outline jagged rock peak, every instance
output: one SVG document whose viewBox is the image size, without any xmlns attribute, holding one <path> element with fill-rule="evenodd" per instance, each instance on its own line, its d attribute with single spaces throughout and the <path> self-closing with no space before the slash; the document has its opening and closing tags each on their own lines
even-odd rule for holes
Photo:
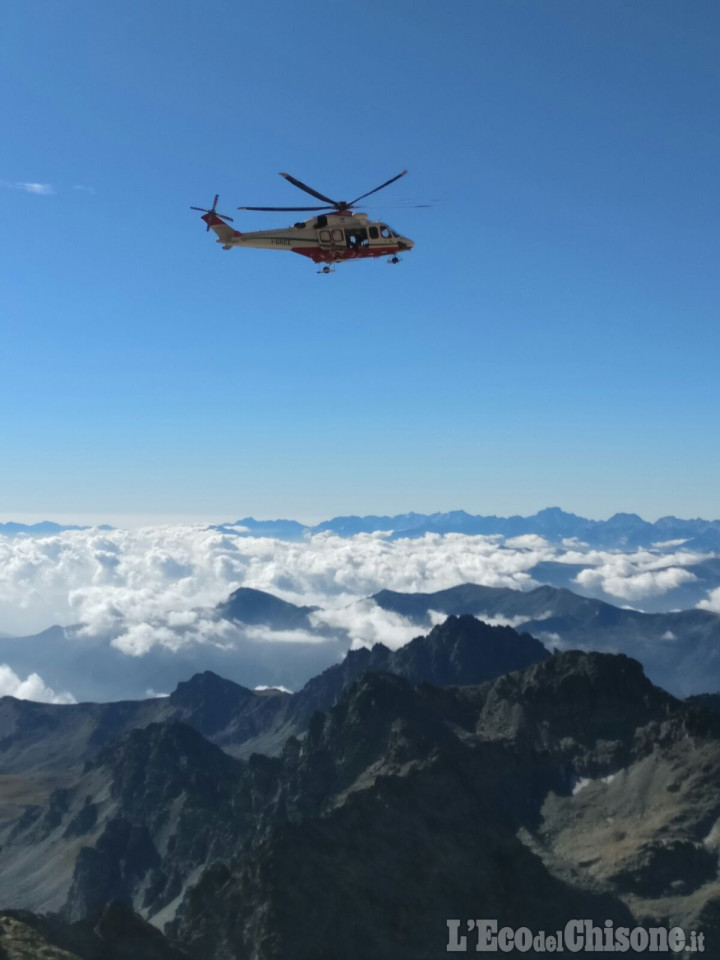
<svg viewBox="0 0 720 960">
<path fill-rule="evenodd" d="M 578 708 L 586 710 L 601 703 L 607 706 L 613 705 L 625 709 L 644 710 L 655 713 L 670 713 L 679 707 L 680 702 L 663 690 L 653 685 L 645 675 L 641 663 L 623 654 L 611 654 L 594 652 L 566 651 L 537 663 L 521 673 L 499 678 L 493 685 L 496 694 L 531 703 L 543 704 L 567 711 Z"/>
<path fill-rule="evenodd" d="M 647 680 L 640 663 L 625 655 L 568 651 L 554 656 L 523 671 L 502 676 L 486 687 L 486 696 L 481 724 L 489 736 L 504 739 L 522 737 L 524 729 L 543 729 L 549 741 L 560 742 L 564 737 L 570 742 L 580 738 L 587 744 L 603 740 L 629 746 L 638 730 L 676 717 L 681 719 L 689 708 Z"/>
<path fill-rule="evenodd" d="M 445 622 L 433 628 L 426 637 L 417 638 L 395 652 L 393 669 L 416 682 L 430 682 L 439 685 L 471 685 L 481 683 L 505 673 L 522 669 L 534 663 L 548 659 L 551 655 L 541 642 L 527 634 L 520 634 L 508 626 L 491 626 L 469 615 L 448 616 Z"/>
</svg>

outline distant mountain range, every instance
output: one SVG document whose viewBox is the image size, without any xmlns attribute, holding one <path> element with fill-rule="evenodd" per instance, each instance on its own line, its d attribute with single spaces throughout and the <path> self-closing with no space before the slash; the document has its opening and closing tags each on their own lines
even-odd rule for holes
<svg viewBox="0 0 720 960">
<path fill-rule="evenodd" d="M 44 521 L 33 524 L 28 524 L 12 522 L 0 523 L 0 534 L 11 537 L 20 534 L 24 534 L 34 536 L 44 536 L 53 535 L 70 530 L 80 530 L 91 529 L 87 526 L 73 525 L 63 525 L 48 521 Z M 110 525 L 102 524 L 96 529 L 109 530 L 113 529 Z"/>
<path fill-rule="evenodd" d="M 506 517 L 472 515 L 462 510 L 429 514 L 410 513 L 392 516 L 341 516 L 313 525 L 305 525 L 292 520 L 257 521 L 250 516 L 231 523 L 218 525 L 216 529 L 237 533 L 240 527 L 249 535 L 293 539 L 328 531 L 344 537 L 380 531 L 392 531 L 393 537 L 418 537 L 430 533 L 461 533 L 469 535 L 500 535 L 507 538 L 536 533 L 552 542 L 560 542 L 565 539 L 576 539 L 594 547 L 627 550 L 682 540 L 686 549 L 703 552 L 720 550 L 720 520 L 684 519 L 668 516 L 651 523 L 632 513 L 617 513 L 607 520 L 591 520 L 564 511 L 557 507 L 549 507 L 529 517 L 516 516 Z"/>
<path fill-rule="evenodd" d="M 427 533 L 461 533 L 469 535 L 498 535 L 508 538 L 536 533 L 551 542 L 575 539 L 597 548 L 628 550 L 662 544 L 670 551 L 674 541 L 682 541 L 685 549 L 701 552 L 720 552 L 720 520 L 684 519 L 668 516 L 651 523 L 632 513 L 618 513 L 606 520 L 592 520 L 564 511 L 558 507 L 549 507 L 527 517 L 516 515 L 508 517 L 473 515 L 463 510 L 425 514 L 411 512 L 392 516 L 339 516 L 314 525 L 306 525 L 294 520 L 257 520 L 249 517 L 211 527 L 236 535 L 242 534 L 291 540 L 318 533 L 329 532 L 345 537 L 380 531 L 391 531 L 394 538 L 423 536 Z M 0 533 L 10 537 L 19 534 L 46 535 L 68 530 L 89 529 L 81 526 L 64 526 L 48 521 L 36 524 L 0 523 Z M 99 529 L 113 529 L 107 525 L 102 525 Z"/>
<path fill-rule="evenodd" d="M 720 820 L 720 713 L 678 700 L 649 682 L 638 663 L 623 655 L 573 651 L 550 655 L 530 636 L 456 616 L 394 653 L 382 647 L 354 652 L 295 695 L 254 693 L 208 672 L 194 677 L 161 702 L 52 706 L 0 699 L 0 908 L 0 949 L 9 957 L 47 956 L 51 960 L 240 960 L 319 960 L 434 960 L 447 955 L 448 918 L 489 917 L 509 926 L 554 931 L 576 917 L 628 927 L 640 924 L 679 926 L 704 932 L 708 956 L 718 956 L 720 926 L 717 824 Z"/>
<path fill-rule="evenodd" d="M 720 690 L 720 616 L 709 611 L 697 610 L 650 614 L 617 607 L 599 600 L 579 596 L 568 590 L 544 586 L 528 592 L 469 584 L 430 594 L 412 594 L 382 591 L 372 597 L 378 605 L 411 619 L 421 627 L 431 623 L 430 610 L 448 614 L 471 614 L 485 620 L 505 620 L 539 638 L 551 648 L 593 650 L 624 653 L 639 660 L 652 681 L 681 696 Z"/>
</svg>

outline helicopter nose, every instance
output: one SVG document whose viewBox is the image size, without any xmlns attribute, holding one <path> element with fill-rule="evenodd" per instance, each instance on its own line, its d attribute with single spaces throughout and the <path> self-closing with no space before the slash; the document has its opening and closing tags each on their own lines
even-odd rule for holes
<svg viewBox="0 0 720 960">
<path fill-rule="evenodd" d="M 398 248 L 404 250 L 411 250 L 415 245 L 413 241 L 407 238 L 398 238 Z"/>
</svg>

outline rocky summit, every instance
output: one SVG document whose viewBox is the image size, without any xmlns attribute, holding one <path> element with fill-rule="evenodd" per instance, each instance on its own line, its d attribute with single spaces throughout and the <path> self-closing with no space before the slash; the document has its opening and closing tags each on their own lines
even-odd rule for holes
<svg viewBox="0 0 720 960">
<path fill-rule="evenodd" d="M 260 695 L 207 673 L 182 684 L 170 698 L 139 705 L 85 705 L 50 708 L 4 700 L 0 801 L 0 950 L 14 957 L 179 959 L 244 960 L 364 958 L 430 960 L 447 955 L 450 918 L 495 918 L 502 925 L 554 932 L 575 917 L 625 927 L 665 924 L 703 932 L 710 957 L 720 955 L 720 713 L 699 700 L 687 704 L 650 683 L 638 662 L 621 654 L 573 651 L 552 655 L 530 636 L 456 616 L 395 652 L 381 646 L 353 653 L 294 695 Z M 71 745 L 63 755 L 61 727 Z"/>
</svg>

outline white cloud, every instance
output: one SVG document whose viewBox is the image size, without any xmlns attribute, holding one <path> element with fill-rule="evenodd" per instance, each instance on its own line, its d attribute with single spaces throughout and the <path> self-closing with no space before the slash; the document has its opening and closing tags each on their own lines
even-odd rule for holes
<svg viewBox="0 0 720 960">
<path fill-rule="evenodd" d="M 38 195 L 52 195 L 55 191 L 53 186 L 47 183 L 33 182 L 12 181 L 0 180 L 0 186 L 5 188 L 21 190 L 28 193 Z"/>
<path fill-rule="evenodd" d="M 294 692 L 284 686 L 280 685 L 267 686 L 269 685 L 256 685 L 253 689 L 257 692 L 262 692 L 270 690 L 274 690 L 282 692 L 287 694 L 291 694 Z"/>
<path fill-rule="evenodd" d="M 245 536 L 188 524 L 104 531 L 97 528 L 62 532 L 52 536 L 0 537 L 0 631 L 17 635 L 36 633 L 53 624 L 82 624 L 78 640 L 111 637 L 116 648 L 131 656 L 141 656 L 157 646 L 172 650 L 195 643 L 232 647 L 242 638 L 260 642 L 304 643 L 324 640 L 308 631 L 273 631 L 263 627 L 243 628 L 213 619 L 212 609 L 239 586 L 254 587 L 295 603 L 322 607 L 312 618 L 317 628 L 347 630 L 356 645 L 367 646 L 379 641 L 395 649 L 423 631 L 404 618 L 377 607 L 366 599 L 380 589 L 429 593 L 466 582 L 524 590 L 538 586 L 529 572 L 540 560 L 584 564 L 578 584 L 603 591 L 628 602 L 663 593 L 695 578 L 686 567 L 703 557 L 684 550 L 665 556 L 646 550 L 628 554 L 552 544 L 537 536 L 514 538 L 429 534 L 422 537 L 392 540 L 383 535 L 365 534 L 345 539 L 328 531 L 296 542 Z M 720 609 L 720 595 L 702 602 L 709 609 Z M 513 618 L 497 617 L 496 622 L 515 624 Z"/>
<path fill-rule="evenodd" d="M 720 615 L 720 587 L 709 592 L 708 597 L 704 600 L 700 601 L 697 605 L 699 609 L 703 609 Z"/>
<path fill-rule="evenodd" d="M 328 642 L 328 638 L 301 629 L 293 630 L 274 630 L 263 625 L 251 626 L 243 625 L 243 633 L 245 638 L 255 643 L 275 643 L 320 644 Z"/>
<path fill-rule="evenodd" d="M 557 632 L 545 631 L 540 631 L 533 634 L 536 638 L 542 642 L 547 649 L 561 651 L 570 647 Z"/>
<path fill-rule="evenodd" d="M 514 548 L 519 550 L 528 549 L 544 549 L 549 547 L 548 541 L 540 535 L 534 534 L 526 534 L 506 539 L 504 543 L 505 547 Z"/>
<path fill-rule="evenodd" d="M 587 589 L 600 589 L 611 596 L 630 601 L 636 601 L 655 596 L 659 596 L 682 585 L 697 580 L 696 576 L 690 571 L 676 565 L 666 566 L 668 558 L 660 558 L 653 554 L 645 553 L 638 555 L 627 555 L 613 554 L 606 558 L 604 562 L 595 567 L 584 569 L 574 578 L 574 582 Z M 695 563 L 699 558 L 695 554 Z"/>
<path fill-rule="evenodd" d="M 0 664 L 0 696 L 10 696 L 19 699 L 48 703 L 67 704 L 76 702 L 75 698 L 67 691 L 56 694 L 54 690 L 45 684 L 41 677 L 36 673 L 32 673 L 23 681 L 7 664 Z"/>
<path fill-rule="evenodd" d="M 385 610 L 370 599 L 362 598 L 342 605 L 319 610 L 310 615 L 311 624 L 318 626 L 328 626 L 335 629 L 347 631 L 354 649 L 362 646 L 370 648 L 378 642 L 394 650 L 421 634 L 423 630 L 404 617 L 392 611 Z M 447 615 L 441 615 L 443 622 Z"/>
<path fill-rule="evenodd" d="M 475 614 L 476 618 L 491 626 L 503 626 L 518 629 L 522 624 L 527 623 L 529 619 L 536 621 L 540 621 L 548 619 L 553 615 L 552 611 L 547 611 L 530 617 L 526 615 L 521 615 L 507 616 L 502 614 L 490 615 L 483 612 L 479 612 Z"/>
</svg>

